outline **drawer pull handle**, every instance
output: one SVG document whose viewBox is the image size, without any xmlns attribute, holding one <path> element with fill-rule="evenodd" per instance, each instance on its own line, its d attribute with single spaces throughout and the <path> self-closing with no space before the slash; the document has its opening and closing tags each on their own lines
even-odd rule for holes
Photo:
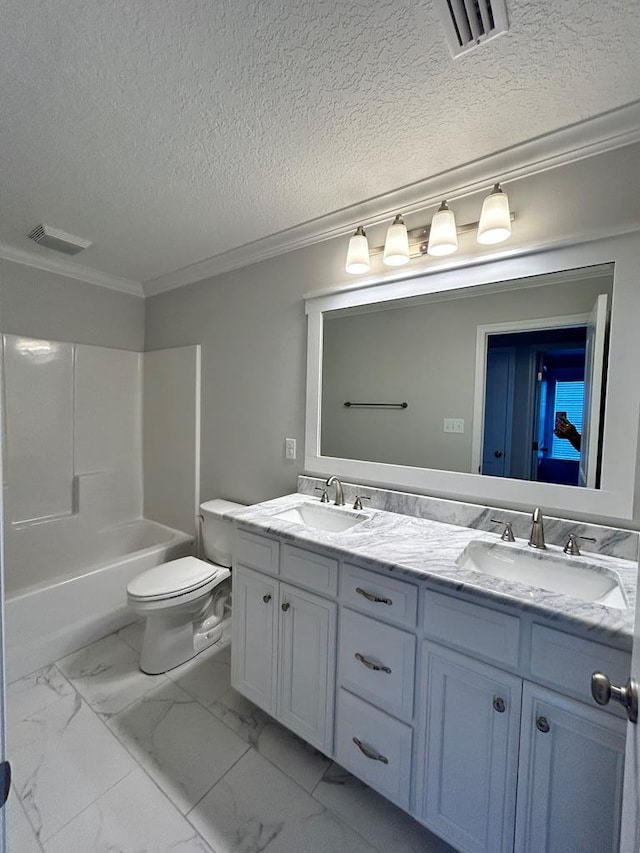
<svg viewBox="0 0 640 853">
<path fill-rule="evenodd" d="M 505 713 L 506 706 L 504 700 L 500 697 L 495 697 L 493 701 L 493 707 L 497 713 Z"/>
<path fill-rule="evenodd" d="M 267 594 L 263 595 L 263 601 L 264 603 L 268 603 L 270 602 L 272 597 L 271 594 Z"/>
<path fill-rule="evenodd" d="M 538 730 L 542 733 L 548 733 L 550 730 L 550 726 L 548 721 L 546 717 L 541 716 L 536 719 L 536 726 Z"/>
<path fill-rule="evenodd" d="M 380 597 L 366 591 L 359 587 L 356 588 L 356 593 L 362 596 L 369 601 L 375 603 L 379 603 L 388 605 L 392 605 L 392 600 L 388 598 Z"/>
<path fill-rule="evenodd" d="M 385 756 L 375 752 L 364 744 L 355 736 L 353 738 L 353 742 L 368 759 L 379 761 L 387 766 L 389 762 Z"/>
<path fill-rule="evenodd" d="M 383 672 L 387 674 L 391 674 L 391 670 L 388 666 L 380 665 L 376 664 L 370 661 L 366 658 L 360 653 L 356 653 L 355 658 L 366 667 L 371 670 Z"/>
<path fill-rule="evenodd" d="M 286 612 L 287 611 L 289 610 L 291 605 L 290 604 L 289 602 L 283 602 L 281 606 L 282 611 Z"/>
</svg>

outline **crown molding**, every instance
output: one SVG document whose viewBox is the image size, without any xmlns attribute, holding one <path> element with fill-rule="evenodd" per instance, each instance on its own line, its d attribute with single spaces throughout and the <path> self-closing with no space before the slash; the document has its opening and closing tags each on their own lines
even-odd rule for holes
<svg viewBox="0 0 640 853">
<path fill-rule="evenodd" d="M 454 200 L 482 191 L 499 178 L 502 183 L 530 176 L 640 141 L 640 100 L 627 105 L 579 122 L 549 134 L 535 138 L 418 182 L 254 241 L 146 282 L 143 287 L 146 297 L 187 285 L 317 243 L 347 234 L 364 221 L 369 227 L 383 222 L 400 209 L 408 215 L 439 203 L 443 197 Z"/>
<path fill-rule="evenodd" d="M 0 258 L 23 265 L 39 269 L 91 284 L 143 298 L 145 294 L 141 283 L 133 280 L 117 277 L 90 267 L 82 266 L 72 262 L 17 248 L 0 242 Z"/>
</svg>

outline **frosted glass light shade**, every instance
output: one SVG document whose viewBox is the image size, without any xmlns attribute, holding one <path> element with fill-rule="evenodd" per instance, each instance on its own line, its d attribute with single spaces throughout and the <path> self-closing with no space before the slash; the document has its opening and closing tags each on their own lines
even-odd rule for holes
<svg viewBox="0 0 640 853">
<path fill-rule="evenodd" d="M 368 242 L 364 229 L 360 225 L 355 233 L 350 239 L 345 268 L 347 273 L 354 274 L 361 274 L 369 271 L 370 267 L 370 262 Z"/>
<path fill-rule="evenodd" d="M 502 242 L 511 236 L 511 225 L 510 212 L 507 194 L 501 189 L 500 184 L 495 184 L 493 191 L 484 201 L 480 218 L 477 236 L 477 241 L 482 244 L 496 244 Z"/>
<path fill-rule="evenodd" d="M 390 266 L 400 266 L 409 262 L 410 258 L 407 230 L 402 215 L 397 214 L 393 223 L 388 229 L 385 242 L 383 257 L 383 263 Z"/>
<path fill-rule="evenodd" d="M 432 256 L 444 256 L 455 252 L 458 248 L 458 242 L 454 212 L 448 208 L 447 201 L 443 201 L 440 207 L 433 217 L 429 234 L 427 253 Z"/>
</svg>

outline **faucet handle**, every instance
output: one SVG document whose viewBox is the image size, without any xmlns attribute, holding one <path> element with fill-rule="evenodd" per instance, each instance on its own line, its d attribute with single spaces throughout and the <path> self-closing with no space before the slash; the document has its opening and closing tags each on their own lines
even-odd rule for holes
<svg viewBox="0 0 640 853">
<path fill-rule="evenodd" d="M 320 501 L 322 503 L 329 503 L 329 498 L 327 489 L 322 487 L 315 487 L 315 490 L 323 492 Z"/>
<path fill-rule="evenodd" d="M 581 556 L 581 552 L 578 545 L 578 540 L 582 540 L 596 542 L 595 537 L 579 536 L 573 532 L 569 533 L 567 541 L 563 549 L 564 553 L 573 556 Z"/>
<path fill-rule="evenodd" d="M 501 540 L 509 542 L 515 542 L 515 537 L 513 532 L 512 523 L 511 521 L 499 519 L 493 519 L 492 517 L 491 522 L 504 525 L 504 529 L 501 535 Z"/>
<path fill-rule="evenodd" d="M 356 495 L 356 497 L 353 506 L 353 510 L 363 510 L 362 500 L 371 501 L 371 497 Z"/>
</svg>

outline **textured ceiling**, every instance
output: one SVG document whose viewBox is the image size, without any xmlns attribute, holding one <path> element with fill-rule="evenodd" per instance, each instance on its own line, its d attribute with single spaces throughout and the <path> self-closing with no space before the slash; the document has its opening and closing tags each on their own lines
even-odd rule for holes
<svg viewBox="0 0 640 853">
<path fill-rule="evenodd" d="M 24 235 L 40 221 L 95 241 L 77 261 L 114 275 L 145 281 L 263 237 L 635 100 L 640 92 L 640 19 L 636 0 L 509 0 L 510 32 L 453 61 L 430 0 L 349 2 L 328 0 L 3 0 L 0 40 L 0 242 L 37 251 Z"/>
</svg>

